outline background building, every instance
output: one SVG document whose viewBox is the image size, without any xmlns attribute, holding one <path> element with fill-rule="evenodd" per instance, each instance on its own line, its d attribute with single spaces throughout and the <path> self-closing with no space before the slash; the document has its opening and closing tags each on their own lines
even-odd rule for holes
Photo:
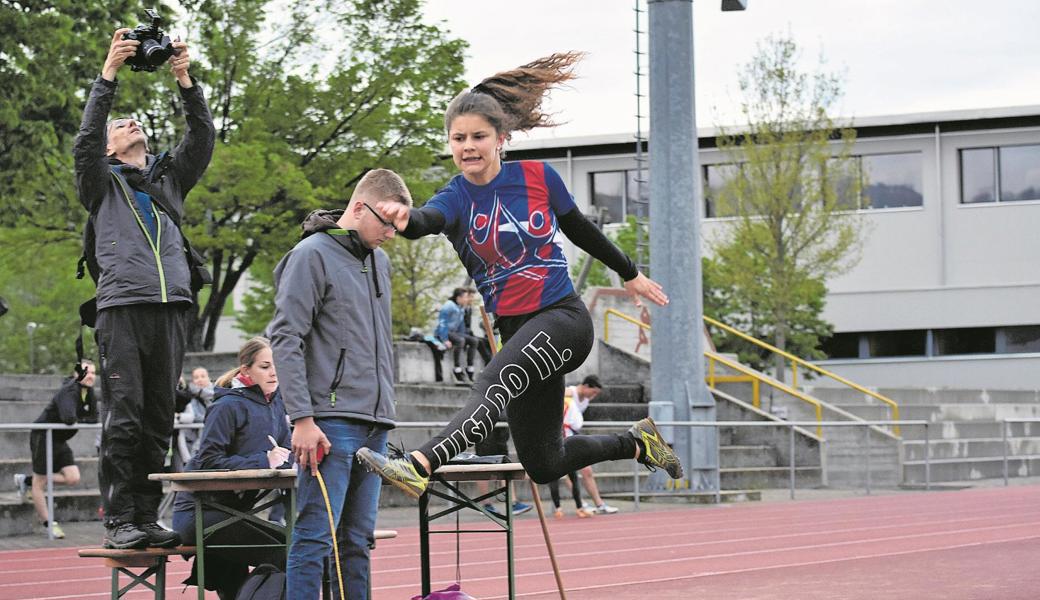
<svg viewBox="0 0 1040 600">
<path fill-rule="evenodd" d="M 864 181 L 864 215 L 868 223 L 861 261 L 849 272 L 828 281 L 829 292 L 824 317 L 834 325 L 835 335 L 826 345 L 828 367 L 869 386 L 1040 390 L 1040 207 L 1040 106 L 1019 107 L 865 118 L 855 122 L 857 137 L 853 153 Z M 546 159 L 561 173 L 581 209 L 587 213 L 606 206 L 614 223 L 633 211 L 636 171 L 634 135 L 620 134 L 517 142 L 508 147 L 508 159 Z M 714 130 L 699 131 L 701 172 L 705 188 L 703 235 L 708 238 L 727 225 L 726 214 L 716 214 L 711 195 L 734 167 L 715 146 Z"/>
</svg>

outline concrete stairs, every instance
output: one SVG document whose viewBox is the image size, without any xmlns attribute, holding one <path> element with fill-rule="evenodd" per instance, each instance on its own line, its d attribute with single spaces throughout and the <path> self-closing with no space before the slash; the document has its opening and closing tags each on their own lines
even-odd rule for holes
<svg viewBox="0 0 1040 600">
<path fill-rule="evenodd" d="M 917 486 L 925 483 L 926 452 L 927 448 L 929 478 L 932 483 L 959 482 L 1003 477 L 1004 463 L 1003 418 L 1040 418 L 1040 394 L 1028 391 L 945 390 L 921 390 L 893 389 L 878 391 L 899 403 L 901 418 L 928 420 L 927 444 L 924 427 L 904 427 L 901 433 L 902 483 Z M 1040 475 L 1040 423 L 1014 423 L 1007 426 L 1008 473 L 1011 478 Z M 815 392 L 849 411 L 868 419 L 887 418 L 887 407 L 865 402 L 863 395 L 850 390 L 820 389 Z"/>
</svg>

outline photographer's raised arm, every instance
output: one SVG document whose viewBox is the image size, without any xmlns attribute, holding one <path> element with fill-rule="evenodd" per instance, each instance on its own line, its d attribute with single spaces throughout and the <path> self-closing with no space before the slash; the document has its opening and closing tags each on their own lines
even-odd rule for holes
<svg viewBox="0 0 1040 600">
<path fill-rule="evenodd" d="M 178 83 L 178 88 L 182 97 L 187 127 L 185 136 L 172 153 L 172 170 L 180 189 L 181 197 L 185 196 L 204 174 L 212 156 L 215 140 L 215 129 L 212 117 L 201 89 L 187 73 L 191 62 L 186 42 L 176 41 L 172 44 L 178 52 L 169 59 L 171 70 Z"/>
<path fill-rule="evenodd" d="M 84 111 L 79 132 L 74 143 L 73 150 L 76 179 L 80 201 L 88 211 L 93 211 L 97 202 L 100 202 L 109 183 L 109 171 L 106 155 L 106 125 L 113 101 L 116 87 L 116 74 L 126 61 L 135 54 L 139 42 L 135 40 L 124 40 L 122 35 L 130 30 L 123 27 L 115 32 L 100 76 L 93 84 Z"/>
</svg>

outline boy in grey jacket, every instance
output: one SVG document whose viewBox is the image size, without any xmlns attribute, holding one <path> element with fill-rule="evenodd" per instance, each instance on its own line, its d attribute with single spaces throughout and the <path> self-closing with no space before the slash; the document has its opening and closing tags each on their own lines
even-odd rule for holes
<svg viewBox="0 0 1040 600">
<path fill-rule="evenodd" d="M 323 560 L 331 548 L 326 509 L 314 471 L 320 471 L 326 484 L 333 513 L 347 599 L 367 599 L 369 572 L 369 546 L 373 542 L 381 479 L 354 462 L 355 452 L 362 447 L 385 451 L 388 430 L 395 425 L 389 260 L 379 245 L 395 236 L 398 231 L 371 208 L 378 201 L 392 201 L 411 206 L 411 197 L 402 179 L 392 171 L 378 168 L 363 176 L 344 211 L 314 211 L 303 223 L 303 238 L 275 268 L 275 312 L 268 329 L 285 406 L 294 426 L 292 448 L 298 461 L 298 512 L 288 558 L 286 598 L 318 598 Z"/>
<path fill-rule="evenodd" d="M 100 77 L 92 85 L 73 150 L 79 199 L 93 219 L 95 236 L 94 253 L 98 265 L 96 338 L 100 354 L 100 379 L 105 408 L 100 454 L 99 475 L 106 526 L 105 546 L 112 548 L 177 545 L 180 537 L 155 523 L 162 494 L 161 482 L 148 481 L 148 473 L 162 471 L 172 432 L 176 385 L 181 370 L 185 341 L 185 317 L 193 302 L 189 269 L 178 224 L 183 216 L 184 198 L 202 176 L 213 153 L 215 129 L 202 92 L 188 73 L 190 61 L 185 42 L 173 42 L 178 53 L 169 60 L 182 101 L 187 125 L 186 136 L 174 150 L 156 157 L 148 152 L 148 139 L 138 122 L 131 118 L 108 119 L 117 86 L 116 75 L 126 60 L 135 54 L 140 41 L 123 38 L 126 28 L 115 31 Z"/>
</svg>

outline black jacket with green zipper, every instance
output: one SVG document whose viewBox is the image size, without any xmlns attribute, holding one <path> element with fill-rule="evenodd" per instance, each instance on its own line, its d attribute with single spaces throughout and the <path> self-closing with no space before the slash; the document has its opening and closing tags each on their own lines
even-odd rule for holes
<svg viewBox="0 0 1040 600">
<path fill-rule="evenodd" d="M 268 327 L 282 397 L 291 421 L 306 417 L 342 417 L 391 427 L 395 425 L 395 401 L 393 383 L 393 355 L 390 302 L 390 268 L 387 254 L 381 249 L 370 250 L 361 243 L 355 232 L 339 229 L 336 221 L 344 211 L 315 211 L 303 222 L 303 240 L 282 258 L 274 271 L 275 313 Z"/>
<path fill-rule="evenodd" d="M 135 189 L 148 194 L 176 213 L 177 222 L 183 217 L 185 196 L 202 176 L 209 163 L 214 148 L 215 130 L 203 93 L 198 83 L 189 88 L 179 87 L 187 125 L 186 135 L 173 151 L 156 156 L 148 155 L 144 171 L 106 157 L 106 126 L 118 84 L 99 78 L 92 85 L 73 150 L 79 199 L 88 212 L 94 214 L 95 254 L 99 269 L 97 285 L 97 310 L 122 305 L 192 302 L 191 279 L 182 237 L 173 219 L 155 202 L 151 203 L 158 229 L 154 240 L 147 230 L 134 198 Z"/>
</svg>

